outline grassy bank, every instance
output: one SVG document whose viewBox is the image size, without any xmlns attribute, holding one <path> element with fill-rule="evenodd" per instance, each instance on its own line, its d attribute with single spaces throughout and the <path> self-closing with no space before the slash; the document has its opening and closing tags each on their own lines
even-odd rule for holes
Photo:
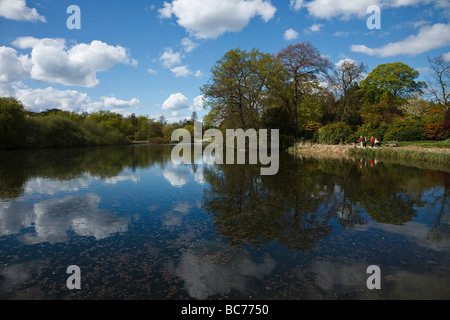
<svg viewBox="0 0 450 320">
<path fill-rule="evenodd" d="M 368 156 L 375 157 L 380 160 L 403 160 L 422 161 L 439 163 L 446 164 L 450 164 L 450 153 L 445 151 L 439 152 L 423 149 L 418 149 L 404 148 L 400 147 L 398 148 L 353 148 L 349 149 L 350 155 L 363 155 Z"/>
<path fill-rule="evenodd" d="M 412 146 L 417 147 L 430 149 L 428 148 L 448 149 L 446 148 L 450 149 L 450 139 L 446 139 L 448 140 L 436 141 L 402 141 L 398 142 L 399 146 L 402 147 L 408 147 Z"/>
<path fill-rule="evenodd" d="M 449 144 L 449 140 L 436 142 L 421 141 L 417 142 L 401 143 L 399 147 L 368 148 L 361 148 L 357 145 L 322 145 L 309 143 L 298 145 L 289 149 L 289 153 L 305 156 L 320 158 L 345 158 L 362 157 L 417 167 L 425 169 L 435 169 L 450 172 L 450 147 L 445 147 Z"/>
<path fill-rule="evenodd" d="M 299 144 L 295 146 L 288 149 L 289 153 L 293 154 L 302 155 L 307 155 L 319 158 L 335 158 L 339 159 L 344 158 L 349 158 L 351 155 L 350 150 L 355 146 L 349 145 L 327 145 L 308 143 L 302 143 L 304 144 Z"/>
</svg>

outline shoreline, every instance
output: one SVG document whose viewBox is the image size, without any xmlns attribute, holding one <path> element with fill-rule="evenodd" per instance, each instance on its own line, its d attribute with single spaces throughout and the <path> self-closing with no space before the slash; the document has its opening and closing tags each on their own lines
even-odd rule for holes
<svg viewBox="0 0 450 320">
<path fill-rule="evenodd" d="M 376 160 L 413 166 L 426 169 L 438 169 L 446 172 L 450 172 L 450 148 L 429 148 L 413 146 L 395 147 L 371 147 L 361 148 L 358 144 L 346 145 L 325 145 L 306 143 L 289 148 L 288 152 L 293 155 L 310 157 L 320 159 L 354 159 L 358 157 L 365 157 Z"/>
</svg>

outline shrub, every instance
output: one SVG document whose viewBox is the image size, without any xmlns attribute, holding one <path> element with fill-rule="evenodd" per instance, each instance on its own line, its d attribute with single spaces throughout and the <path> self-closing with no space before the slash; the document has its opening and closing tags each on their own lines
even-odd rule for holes
<svg viewBox="0 0 450 320">
<path fill-rule="evenodd" d="M 0 98 L 0 149 L 5 148 L 12 148 L 19 147 L 22 142 L 22 136 L 24 127 L 25 117 L 25 109 L 21 102 L 15 99 L 11 98 Z"/>
<path fill-rule="evenodd" d="M 389 140 L 404 141 L 414 141 L 423 139 L 423 128 L 424 122 L 414 119 L 407 119 L 403 121 L 396 121 L 390 125 L 387 131 L 384 136 L 384 140 L 391 141 Z"/>
<path fill-rule="evenodd" d="M 343 142 L 350 142 L 351 136 L 354 134 L 350 126 L 343 122 L 339 122 L 337 123 L 329 124 L 319 129 L 317 139 L 319 143 L 332 144 L 338 144 L 342 141 Z"/>
<path fill-rule="evenodd" d="M 443 131 L 444 129 L 445 138 L 446 138 L 450 137 L 450 109 L 447 111 L 445 115 L 444 122 L 444 126 Z"/>
<path fill-rule="evenodd" d="M 423 119 L 425 125 L 423 126 L 424 136 L 427 140 L 442 140 L 446 137 L 445 130 L 445 115 L 443 111 L 439 109 L 432 109 Z"/>
<path fill-rule="evenodd" d="M 308 140 L 313 138 L 315 134 L 323 125 L 319 122 L 309 122 L 305 125 L 304 132 L 304 138 Z"/>
<path fill-rule="evenodd" d="M 27 143 L 32 147 L 63 147 L 72 146 L 76 147 L 85 146 L 88 144 L 87 137 L 87 131 L 83 128 L 77 126 L 73 121 L 68 118 L 60 116 L 49 115 L 49 116 L 38 117 L 30 119 L 28 119 L 27 124 L 28 128 L 27 133 Z"/>
<path fill-rule="evenodd" d="M 445 138 L 444 125 L 444 121 L 441 121 L 437 122 L 429 122 L 424 125 L 423 130 L 424 137 L 428 140 L 442 140 Z"/>
<path fill-rule="evenodd" d="M 374 123 L 368 123 L 361 126 L 356 133 L 355 136 L 359 139 L 360 136 L 364 136 L 377 138 L 378 140 L 383 141 L 384 137 L 384 136 L 389 128 L 388 124 L 383 121 L 375 125 L 372 124 Z"/>
<path fill-rule="evenodd" d="M 285 135 L 283 134 L 279 136 L 279 144 L 280 150 L 286 150 L 295 145 L 295 137 L 290 135 Z M 270 144 L 269 145 L 270 147 Z"/>
<path fill-rule="evenodd" d="M 150 138 L 148 142 L 150 143 L 148 144 L 170 144 L 171 142 L 170 140 L 160 137 L 156 137 L 154 138 Z"/>
</svg>

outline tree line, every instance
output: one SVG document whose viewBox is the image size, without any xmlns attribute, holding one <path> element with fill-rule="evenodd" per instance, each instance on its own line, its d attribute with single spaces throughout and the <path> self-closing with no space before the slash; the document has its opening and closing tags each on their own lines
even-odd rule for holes
<svg viewBox="0 0 450 320">
<path fill-rule="evenodd" d="M 0 149 L 39 148 L 80 147 L 92 146 L 125 145 L 134 142 L 169 143 L 173 131 L 180 128 L 185 128 L 193 132 L 193 123 L 198 117 L 194 111 L 191 118 L 175 123 L 169 123 L 162 115 L 158 120 L 145 116 L 137 116 L 133 114 L 126 116 L 110 111 L 101 111 L 89 114 L 65 111 L 58 109 L 52 109 L 39 113 L 31 112 L 26 109 L 21 102 L 13 98 L 0 98 Z"/>
<path fill-rule="evenodd" d="M 212 76 L 208 83 L 202 87 L 208 111 L 205 121 L 207 125 L 222 128 L 255 128 L 280 129 L 282 145 L 289 146 L 301 138 L 323 143 L 356 142 L 360 136 L 376 137 L 380 140 L 440 140 L 450 137 L 450 115 L 449 110 L 450 86 L 450 63 L 441 56 L 429 59 L 431 76 L 428 82 L 418 81 L 420 72 L 401 62 L 382 64 L 378 66 L 369 73 L 365 64 L 348 59 L 343 60 L 335 66 L 309 42 L 291 44 L 274 55 L 255 49 L 248 51 L 237 48 L 229 51 L 221 58 L 211 70 Z"/>
<path fill-rule="evenodd" d="M 212 128 L 227 129 L 280 129 L 281 148 L 287 148 L 300 139 L 329 144 L 356 142 L 360 136 L 375 137 L 380 141 L 393 140 L 402 141 L 427 140 L 442 140 L 450 137 L 450 63 L 441 56 L 429 59 L 430 78 L 426 82 L 418 81 L 420 72 L 401 62 L 381 64 L 368 73 L 368 66 L 346 58 L 335 66 L 309 42 L 291 44 L 276 54 L 265 53 L 255 48 L 249 51 L 237 48 L 228 51 L 211 69 L 211 78 L 201 89 L 205 101 L 204 105 L 207 113 L 203 120 L 204 129 Z M 135 141 L 149 141 L 155 143 L 168 143 L 174 130 L 184 128 L 190 131 L 193 137 L 193 122 L 198 119 L 195 111 L 190 118 L 176 123 L 168 123 L 164 117 L 155 119 L 145 116 L 125 116 L 109 111 L 82 114 L 54 109 L 39 113 L 28 112 L 20 101 L 10 98 L 0 98 L 0 149 L 46 147 L 85 146 L 126 144 Z"/>
</svg>

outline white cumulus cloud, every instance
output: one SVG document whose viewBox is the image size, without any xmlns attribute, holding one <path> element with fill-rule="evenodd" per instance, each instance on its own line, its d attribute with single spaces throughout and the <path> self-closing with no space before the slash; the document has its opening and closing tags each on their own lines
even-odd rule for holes
<svg viewBox="0 0 450 320">
<path fill-rule="evenodd" d="M 176 65 L 180 64 L 182 60 L 182 55 L 178 52 L 173 52 L 172 48 L 167 48 L 164 52 L 160 57 L 160 60 L 163 66 L 167 68 L 171 68 Z"/>
<path fill-rule="evenodd" d="M 164 2 L 164 6 L 159 11 L 161 18 L 171 18 L 175 16 L 179 25 L 187 30 L 192 35 L 199 39 L 214 39 L 222 35 L 227 32 L 239 32 L 255 17 L 260 16 L 266 23 L 273 18 L 277 9 L 269 1 L 261 0 L 230 0 L 226 1 L 218 0 L 174 0 L 171 2 Z"/>
<path fill-rule="evenodd" d="M 331 19 L 337 17 L 344 20 L 356 17 L 357 18 L 363 18 L 367 17 L 367 8 L 370 6 L 375 5 L 380 7 L 380 9 L 397 8 L 410 6 L 425 5 L 432 4 L 437 10 L 450 10 L 450 2 L 447 0 L 356 0 L 352 1 L 346 0 L 312 0 L 308 1 L 298 0 L 290 0 L 290 9 L 296 11 L 305 8 L 312 17 L 323 19 Z"/>
<path fill-rule="evenodd" d="M 203 95 L 201 95 L 194 98 L 193 104 L 189 109 L 189 110 L 194 111 L 199 111 L 203 110 L 204 106 L 205 99 Z"/>
<path fill-rule="evenodd" d="M 367 8 L 372 5 L 378 5 L 380 1 L 374 0 L 361 0 L 357 1 L 339 0 L 315 0 L 304 4 L 305 7 L 307 7 L 309 14 L 317 18 L 328 19 L 335 17 L 340 17 L 344 19 L 348 19 L 353 16 L 361 18 L 365 17 L 367 13 Z"/>
<path fill-rule="evenodd" d="M 13 97 L 21 101 L 30 111 L 39 112 L 54 108 L 78 113 L 85 112 L 96 112 L 100 110 L 109 110 L 123 114 L 131 114 L 133 109 L 138 107 L 139 101 L 136 97 L 129 100 L 121 100 L 114 97 L 103 97 L 97 101 L 93 101 L 88 94 L 74 90 L 59 90 L 52 87 L 33 89 L 28 87 L 19 81 L 11 83 L 0 83 L 0 96 L 8 96 Z"/>
<path fill-rule="evenodd" d="M 16 81 L 22 78 L 29 76 L 31 68 L 31 62 L 28 56 L 24 55 L 19 55 L 15 49 L 2 46 L 4 47 L 0 47 L 0 83 L 6 83 Z"/>
<path fill-rule="evenodd" d="M 201 79 L 204 75 L 204 74 L 201 70 L 197 70 L 195 73 L 195 77 L 199 79 Z"/>
<path fill-rule="evenodd" d="M 43 89 L 33 89 L 25 87 L 27 88 L 21 88 L 16 91 L 13 96 L 22 102 L 26 107 L 35 112 L 40 112 L 48 109 L 57 108 L 63 110 L 75 112 L 81 112 L 86 111 L 85 108 L 89 108 L 89 106 L 93 106 L 91 100 L 87 94 L 79 92 L 75 90 L 58 90 L 51 87 Z"/>
<path fill-rule="evenodd" d="M 314 33 L 319 32 L 324 25 L 322 24 L 313 24 L 312 26 L 306 29 L 305 30 L 306 33 L 310 34 Z"/>
<path fill-rule="evenodd" d="M 188 98 L 181 93 L 177 93 L 175 94 L 171 94 L 169 98 L 163 103 L 162 108 L 164 110 L 180 110 L 189 108 Z"/>
<path fill-rule="evenodd" d="M 127 113 L 130 108 L 137 107 L 140 102 L 138 98 L 133 98 L 129 100 L 122 100 L 118 99 L 115 97 L 102 97 L 103 102 L 101 106 L 103 109 L 105 108 L 114 112 L 123 114 Z"/>
<path fill-rule="evenodd" d="M 435 25 L 422 27 L 417 35 L 412 35 L 401 41 L 397 42 L 392 42 L 378 48 L 370 48 L 364 45 L 351 45 L 351 51 L 362 53 L 372 56 L 389 57 L 400 55 L 414 56 L 432 50 L 444 47 L 450 45 L 450 24 L 433 24 Z"/>
<path fill-rule="evenodd" d="M 450 62 L 450 52 L 449 52 L 445 54 L 443 54 L 443 59 L 448 62 Z"/>
<path fill-rule="evenodd" d="M 181 77 L 186 78 L 193 74 L 193 73 L 186 64 L 185 66 L 178 66 L 171 69 L 171 72 L 175 74 L 176 77 Z"/>
<path fill-rule="evenodd" d="M 126 49 L 120 46 L 112 46 L 100 41 L 95 40 L 88 44 L 83 43 L 75 45 L 68 50 L 65 39 L 37 39 L 33 37 L 24 37 L 14 40 L 13 45 L 21 49 L 31 49 L 31 54 L 30 61 L 31 65 L 30 76 L 32 79 L 49 83 L 57 83 L 70 86 L 94 87 L 100 83 L 96 76 L 98 72 L 106 71 L 117 64 L 129 64 L 135 66 L 137 62 L 133 59 L 130 59 L 129 54 Z"/>
<path fill-rule="evenodd" d="M 27 7 L 25 0 L 0 0 L 0 17 L 12 20 L 21 21 L 29 21 L 34 22 L 38 21 L 42 22 L 46 22 L 46 18 L 40 15 L 35 8 L 31 8 Z"/>
<path fill-rule="evenodd" d="M 297 11 L 301 9 L 303 5 L 304 0 L 290 0 L 290 4 L 289 6 L 291 10 Z"/>
<path fill-rule="evenodd" d="M 298 38 L 299 34 L 298 32 L 291 28 L 287 30 L 286 30 L 284 34 L 284 39 L 287 41 L 294 40 Z"/>
<path fill-rule="evenodd" d="M 181 44 L 186 52 L 191 52 L 196 48 L 197 48 L 199 44 L 195 42 L 188 38 L 183 38 L 181 42 Z"/>
<path fill-rule="evenodd" d="M 348 58 L 344 58 L 346 59 L 342 59 L 336 63 L 335 64 L 336 68 L 340 69 L 344 63 L 350 64 L 357 65 L 357 62 L 355 60 Z"/>
</svg>

